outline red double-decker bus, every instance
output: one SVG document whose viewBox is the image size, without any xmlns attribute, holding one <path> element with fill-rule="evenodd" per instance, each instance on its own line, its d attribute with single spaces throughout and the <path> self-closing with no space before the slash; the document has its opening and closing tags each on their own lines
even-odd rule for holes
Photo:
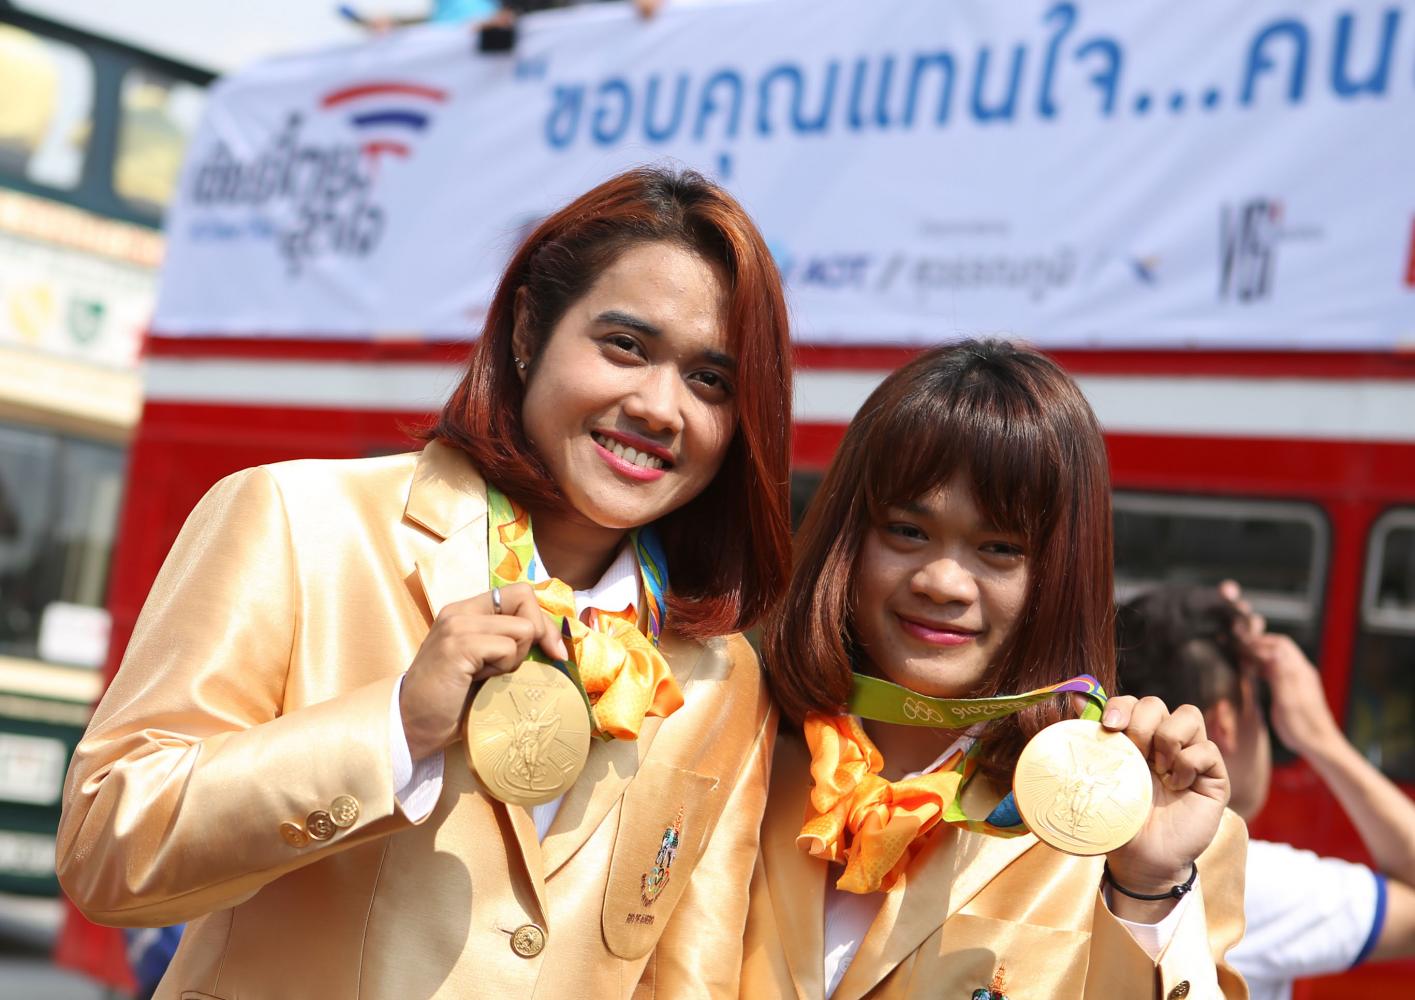
<svg viewBox="0 0 1415 1000">
<path fill-rule="evenodd" d="M 1080 383 L 1105 429 L 1115 489 L 1117 599 L 1158 583 L 1238 581 L 1273 629 L 1293 635 L 1320 667 L 1328 697 L 1353 744 L 1407 790 L 1415 786 L 1415 382 L 1415 356 L 1392 346 L 1351 350 L 1330 339 L 1313 350 L 1312 337 L 1226 337 L 1208 332 L 1192 348 L 1162 347 L 1069 347 L 1052 352 Z M 352 458 L 416 447 L 412 432 L 426 423 L 456 380 L 477 320 L 471 315 L 461 336 L 349 332 L 346 320 L 322 330 L 307 310 L 289 322 L 217 331 L 198 322 L 165 324 L 145 342 L 142 416 L 128 450 L 127 483 L 109 593 L 113 635 L 107 669 L 115 670 L 151 583 L 189 510 L 217 478 L 247 466 L 303 457 Z M 884 375 L 921 349 L 876 342 L 828 343 L 808 324 L 798 328 L 793 503 L 803 509 L 857 407 Z M 1369 861 L 1355 832 L 1312 771 L 1280 753 L 1271 797 L 1252 833 L 1328 854 Z M 399 114 L 429 135 L 457 113 L 446 91 L 419 78 L 416 87 L 358 51 L 358 95 L 383 91 L 423 103 Z M 1336 978 L 1298 984 L 1297 1000 L 1366 993 L 1402 996 L 1415 972 L 1409 964 L 1366 967 Z M 432 139 L 395 157 L 379 144 L 368 170 L 392 177 L 399 157 L 436 155 Z M 254 231 L 220 223 L 201 230 L 205 239 L 234 239 Z M 331 90 L 311 87 L 311 116 L 329 111 Z M 349 284 L 359 307 L 378 312 L 369 286 Z M 230 153 L 201 177 L 238 176 Z M 487 255 L 499 253 L 514 235 L 511 227 L 488 241 Z M 837 273 L 852 281 L 866 267 L 861 256 Z M 534 78 L 538 65 L 527 61 L 505 79 Z M 180 298 L 199 309 L 204 289 L 185 289 Z M 168 260 L 168 281 L 196 273 Z M 351 247 L 368 235 L 355 227 L 339 236 Z M 255 106 L 254 88 L 242 93 L 246 114 Z M 1264 294 L 1271 275 L 1263 269 L 1254 288 Z M 1263 201 L 1264 225 L 1281 213 Z M 1150 262 L 1129 261 L 1150 282 Z M 1414 252 L 1406 284 L 1415 289 Z"/>
<path fill-rule="evenodd" d="M 1415 375 L 1415 356 L 1206 350 L 1181 352 L 1069 351 L 1055 355 L 1078 379 L 1105 427 L 1115 489 L 1117 584 L 1120 599 L 1156 583 L 1239 581 L 1271 628 L 1293 635 L 1320 666 L 1329 700 L 1353 744 L 1407 788 L 1415 784 L 1415 680 Z M 129 459 L 129 484 L 109 595 L 115 630 L 109 667 L 115 667 L 156 571 L 189 510 L 215 479 L 245 466 L 302 457 L 355 457 L 415 447 L 408 430 L 424 424 L 458 374 L 467 343 L 416 344 L 293 339 L 153 337 L 147 343 L 146 403 Z M 911 350 L 800 347 L 798 353 L 793 502 L 803 508 L 859 402 L 885 373 L 912 355 Z M 1308 766 L 1280 755 L 1271 797 L 1252 834 L 1369 863 L 1343 812 Z M 1396 995 L 1413 970 L 1387 964 L 1298 985 L 1297 998 L 1348 997 L 1354 989 Z"/>
</svg>

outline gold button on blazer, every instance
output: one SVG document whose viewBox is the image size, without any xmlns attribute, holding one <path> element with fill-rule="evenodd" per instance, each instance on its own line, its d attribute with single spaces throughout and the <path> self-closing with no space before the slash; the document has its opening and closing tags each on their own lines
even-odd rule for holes
<svg viewBox="0 0 1415 1000">
<path fill-rule="evenodd" d="M 246 470 L 218 483 L 191 514 L 151 591 L 117 677 L 100 704 L 70 767 L 57 851 L 57 869 L 66 892 L 92 920 L 127 927 L 191 921 L 158 998 L 498 998 L 729 997 L 737 993 L 748 886 L 757 846 L 774 722 L 754 653 L 740 636 L 694 644 L 665 633 L 662 649 L 684 690 L 685 706 L 667 720 L 647 719 L 637 742 L 595 742 L 584 774 L 569 792 L 542 843 L 526 810 L 491 799 L 468 769 L 460 744 L 446 749 L 441 797 L 429 817 L 413 825 L 395 803 L 390 755 L 390 698 L 441 607 L 488 589 L 485 484 L 461 452 L 433 443 L 417 454 L 343 462 L 301 461 Z M 643 892 L 669 827 L 679 823 L 678 850 L 656 895 Z"/>
<path fill-rule="evenodd" d="M 1243 933 L 1243 870 L 1247 830 L 1237 815 L 1226 811 L 1215 841 L 1199 859 L 1202 893 L 1191 896 L 1183 919 L 1206 919 L 1209 948 L 1196 954 L 1172 946 L 1154 963 L 1109 911 L 1099 893 L 1103 858 L 1068 857 L 1042 844 L 1032 835 L 1002 838 L 946 828 L 936 834 L 895 889 L 881 896 L 881 908 L 831 1000 L 916 1000 L 972 997 L 1002 971 L 1009 1000 L 1161 1000 L 1217 964 L 1218 984 L 1227 1000 L 1247 998 L 1246 984 L 1222 959 Z M 771 793 L 753 880 L 740 997 L 825 1000 L 823 916 L 828 866 L 795 846 L 809 800 L 809 753 L 801 736 L 784 732 L 776 745 Z"/>
</svg>

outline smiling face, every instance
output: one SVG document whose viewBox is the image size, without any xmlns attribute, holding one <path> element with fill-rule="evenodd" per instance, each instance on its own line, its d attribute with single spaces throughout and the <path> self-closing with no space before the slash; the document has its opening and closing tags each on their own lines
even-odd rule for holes
<svg viewBox="0 0 1415 1000">
<path fill-rule="evenodd" d="M 735 363 L 729 352 L 726 325 L 726 282 L 722 270 L 678 244 L 650 243 L 630 247 L 603 271 L 584 296 L 571 304 L 533 357 L 528 331 L 516 330 L 517 355 L 528 363 L 522 416 L 526 434 L 576 513 L 592 525 L 620 530 L 647 524 L 691 501 L 714 479 L 725 457 L 737 424 L 734 390 Z"/>
<path fill-rule="evenodd" d="M 1022 611 L 1026 597 L 1029 571 L 1024 538 L 997 529 L 977 506 L 968 482 L 957 476 L 943 487 L 911 502 L 886 508 L 866 526 L 854 571 L 853 618 L 855 636 L 866 658 L 884 678 L 930 697 L 964 697 L 977 689 Z"/>
</svg>

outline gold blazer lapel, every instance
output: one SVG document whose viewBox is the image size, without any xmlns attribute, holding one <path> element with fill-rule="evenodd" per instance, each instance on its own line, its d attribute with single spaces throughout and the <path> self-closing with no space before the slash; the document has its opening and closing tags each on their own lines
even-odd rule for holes
<svg viewBox="0 0 1415 1000">
<path fill-rule="evenodd" d="M 463 453 L 433 441 L 425 447 L 417 464 L 405 509 L 405 517 L 443 540 L 437 547 L 416 561 L 418 577 L 434 619 L 447 604 L 486 592 L 489 586 L 486 528 L 486 489 L 484 481 Z"/>
<path fill-rule="evenodd" d="M 552 877 L 590 838 L 608 813 L 627 791 L 628 785 L 645 760 L 664 719 L 649 716 L 644 722 L 637 740 L 592 740 L 589 757 L 584 772 L 565 798 L 548 833 L 540 845 L 546 879 Z M 685 690 L 694 672 L 708 653 L 701 645 L 683 640 L 666 631 L 661 638 L 661 649 L 675 677 Z"/>
<path fill-rule="evenodd" d="M 638 771 L 648 747 L 662 720 L 646 719 L 637 741 L 592 739 L 589 755 L 584 771 L 566 796 L 545 839 L 539 845 L 546 878 L 551 877 L 585 844 L 610 810 L 624 795 L 629 782 Z"/>
<path fill-rule="evenodd" d="M 434 619 L 449 604 L 486 592 L 489 588 L 486 483 L 463 453 L 434 441 L 425 447 L 416 467 L 404 516 L 443 541 L 416 561 L 417 576 Z M 543 915 L 548 914 L 542 855 L 533 820 L 525 809 L 494 802 L 515 842 Z M 459 740 L 445 751 L 445 767 L 467 768 L 464 745 Z M 474 786 L 486 791 L 473 774 Z"/>
<path fill-rule="evenodd" d="M 1032 833 L 1008 839 L 954 829 L 941 831 L 912 865 L 902 882 L 889 893 L 832 1000 L 858 1000 L 883 979 L 1011 863 L 1038 842 Z"/>
<path fill-rule="evenodd" d="M 824 972 L 823 907 L 829 865 L 798 848 L 796 840 L 805 819 L 810 789 L 809 757 L 802 736 L 785 723 L 776 743 L 772 778 L 760 843 L 762 862 L 784 954 L 800 1000 L 816 1000 L 824 995 Z"/>
</svg>

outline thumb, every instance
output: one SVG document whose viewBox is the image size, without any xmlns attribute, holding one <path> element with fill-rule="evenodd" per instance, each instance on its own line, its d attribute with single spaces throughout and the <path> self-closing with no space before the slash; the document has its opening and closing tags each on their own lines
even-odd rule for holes
<svg viewBox="0 0 1415 1000">
<path fill-rule="evenodd" d="M 554 617 L 548 614 L 543 614 L 544 628 L 539 643 L 543 651 L 548 655 L 557 660 L 566 660 L 570 658 L 570 651 L 567 643 L 562 635 L 561 627 L 557 625 Z"/>
</svg>

